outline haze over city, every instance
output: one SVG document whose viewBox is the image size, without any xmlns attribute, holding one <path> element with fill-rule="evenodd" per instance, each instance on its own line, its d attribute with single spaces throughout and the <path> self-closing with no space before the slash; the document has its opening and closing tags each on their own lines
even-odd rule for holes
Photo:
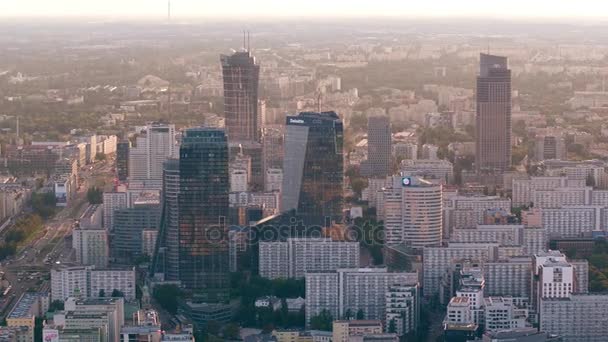
<svg viewBox="0 0 608 342">
<path fill-rule="evenodd" d="M 514 18 L 591 19 L 606 19 L 608 11 L 608 4 L 601 0 L 558 1 L 544 0 L 527 1 L 523 0 L 513 0 L 500 4 L 491 1 L 475 0 L 454 1 L 448 0 L 411 1 L 385 0 L 371 2 L 363 0 L 351 1 L 324 1 L 320 0 L 300 1 L 262 0 L 258 1 L 238 0 L 227 2 L 215 2 L 207 0 L 172 0 L 172 10 L 175 16 L 183 18 L 204 17 L 208 18 L 263 17 L 359 17 L 382 16 L 417 17 L 477 17 Z M 20 0 L 0 3 L 0 17 L 7 17 L 111 17 L 144 18 L 164 17 L 166 13 L 167 0 L 130 0 L 126 1 L 114 0 L 101 1 L 57 0 L 53 1 L 41 0 Z"/>
<path fill-rule="evenodd" d="M 605 342 L 608 335 L 608 9 L 606 1 L 356 0 L 350 1 L 70 0 L 0 1 L 0 341 L 54 342 L 209 341 L 284 342 Z"/>
</svg>

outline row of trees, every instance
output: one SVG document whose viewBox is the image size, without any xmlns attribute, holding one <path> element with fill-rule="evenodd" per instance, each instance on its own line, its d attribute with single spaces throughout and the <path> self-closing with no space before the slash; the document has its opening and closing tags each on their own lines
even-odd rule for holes
<svg viewBox="0 0 608 342">
<path fill-rule="evenodd" d="M 5 236 L 4 241 L 0 245 L 0 261 L 15 254 L 19 245 L 28 240 L 43 229 L 43 219 L 38 215 L 32 214 L 21 218 L 11 227 Z"/>
</svg>

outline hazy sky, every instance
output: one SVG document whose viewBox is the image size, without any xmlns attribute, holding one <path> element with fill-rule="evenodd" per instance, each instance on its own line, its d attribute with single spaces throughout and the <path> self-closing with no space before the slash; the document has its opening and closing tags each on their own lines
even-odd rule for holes
<svg viewBox="0 0 608 342">
<path fill-rule="evenodd" d="M 525 18 L 535 17 L 554 18 L 581 17 L 594 18 L 608 18 L 608 0 L 502 0 L 498 1 L 486 0 L 171 0 L 174 18 L 202 16 L 208 17 L 257 16 L 271 17 L 278 16 L 384 16 L 428 16 L 432 17 L 461 16 L 518 17 Z M 166 17 L 167 7 L 167 0 L 0 0 L 0 16 L 89 16 L 112 17 Z"/>
</svg>

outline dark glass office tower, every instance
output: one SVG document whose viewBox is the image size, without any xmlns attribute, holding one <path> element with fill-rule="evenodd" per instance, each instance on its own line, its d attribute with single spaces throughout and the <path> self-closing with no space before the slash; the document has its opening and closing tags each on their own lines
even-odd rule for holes
<svg viewBox="0 0 608 342">
<path fill-rule="evenodd" d="M 368 118 L 368 155 L 367 160 L 370 176 L 375 177 L 385 177 L 390 174 L 391 154 L 392 145 L 391 142 L 391 129 L 390 118 L 386 115 L 375 115 Z"/>
<path fill-rule="evenodd" d="M 296 208 L 298 215 L 303 217 L 306 224 L 326 224 L 330 220 L 340 222 L 342 218 L 343 196 L 343 123 L 335 112 L 324 112 L 320 113 L 304 112 L 296 116 L 287 116 L 286 121 L 284 169 L 281 210 L 286 211 Z"/>
<path fill-rule="evenodd" d="M 248 50 L 243 52 L 237 52 L 232 55 L 222 55 L 220 58 L 222 67 L 224 87 L 224 101 L 225 123 L 229 138 L 231 142 L 242 141 L 252 141 L 259 142 L 260 132 L 260 122 L 258 122 L 258 93 L 259 75 L 260 67 L 256 63 L 255 59 Z"/>
<path fill-rule="evenodd" d="M 477 79 L 476 148 L 476 170 L 478 174 L 499 174 L 510 169 L 511 165 L 511 72 L 508 68 L 507 57 L 480 54 L 480 70 Z"/>
<path fill-rule="evenodd" d="M 179 222 L 178 199 L 180 184 L 179 170 L 180 166 L 179 159 L 169 159 L 163 163 L 163 184 L 161 201 L 163 206 L 163 221 L 161 243 L 164 253 L 164 269 L 165 279 L 172 281 L 179 280 Z"/>
<path fill-rule="evenodd" d="M 126 182 L 129 174 L 129 156 L 130 142 L 128 140 L 117 142 L 116 159 L 116 171 L 118 180 L 122 182 Z"/>
<path fill-rule="evenodd" d="M 228 145 L 226 133 L 222 129 L 202 128 L 193 128 L 185 131 L 180 149 L 178 210 L 179 214 L 179 275 L 183 285 L 199 294 L 204 301 L 227 301 L 229 282 L 228 237 L 226 219 L 229 209 L 229 186 Z"/>
</svg>

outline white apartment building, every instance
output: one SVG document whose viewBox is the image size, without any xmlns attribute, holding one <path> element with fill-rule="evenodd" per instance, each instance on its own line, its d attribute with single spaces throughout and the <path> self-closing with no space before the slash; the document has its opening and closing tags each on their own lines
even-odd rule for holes
<svg viewBox="0 0 608 342">
<path fill-rule="evenodd" d="M 554 334 L 560 336 L 564 342 L 578 342 L 582 341 L 601 342 L 606 341 L 606 336 L 608 336 L 608 324 L 605 323 L 608 316 L 608 295 L 600 294 L 573 294 L 568 297 L 560 298 L 542 298 L 539 306 L 540 320 L 539 329 L 550 334 Z"/>
<path fill-rule="evenodd" d="M 498 196 L 483 196 L 479 195 L 471 196 L 466 196 L 456 195 L 444 199 L 444 206 L 443 210 L 444 220 L 444 231 L 449 238 L 449 234 L 453 229 L 474 227 L 475 225 L 484 223 L 484 214 L 491 209 L 502 209 L 510 212 L 511 204 L 511 200 L 507 198 L 502 198 Z"/>
<path fill-rule="evenodd" d="M 449 324 L 469 324 L 474 322 L 471 311 L 470 299 L 467 297 L 452 297 L 447 307 L 447 314 L 445 318 L 444 323 Z"/>
<path fill-rule="evenodd" d="M 441 281 L 445 273 L 451 268 L 453 263 L 466 259 L 477 260 L 494 260 L 496 257 L 495 250 L 499 248 L 497 243 L 473 243 L 469 244 L 451 243 L 445 247 L 427 247 L 423 249 L 423 288 L 425 297 L 429 297 L 439 292 Z"/>
<path fill-rule="evenodd" d="M 259 247 L 259 268 L 260 276 L 271 279 L 284 278 L 303 278 L 307 273 L 314 272 L 334 271 L 340 268 L 359 268 L 359 242 L 334 241 L 328 238 L 290 238 L 283 242 L 260 242 Z"/>
<path fill-rule="evenodd" d="M 72 239 L 72 248 L 74 249 L 77 263 L 81 265 L 92 265 L 100 268 L 104 268 L 108 266 L 109 252 L 108 231 L 102 228 L 94 229 L 85 229 L 77 228 L 73 230 Z"/>
<path fill-rule="evenodd" d="M 544 208 L 540 210 L 541 214 L 542 226 L 547 233 L 549 237 L 556 237 L 560 238 L 567 237 L 579 237 L 582 233 L 586 233 L 594 231 L 601 231 L 605 229 L 604 221 L 606 209 L 596 206 L 564 206 L 556 208 Z"/>
<path fill-rule="evenodd" d="M 265 184 L 264 182 L 265 187 L 265 191 L 269 192 L 276 191 L 281 192 L 282 183 L 283 179 L 283 173 L 282 169 L 276 168 L 270 168 L 266 171 Z"/>
<path fill-rule="evenodd" d="M 249 176 L 246 169 L 236 168 L 230 171 L 230 192 L 244 192 L 248 190 L 248 182 Z"/>
<path fill-rule="evenodd" d="M 72 298 L 68 298 L 65 302 L 65 322 L 64 327 L 67 329 L 82 329 L 99 328 L 103 331 L 101 335 L 106 337 L 108 341 L 120 341 L 120 330 L 125 321 L 124 316 L 124 298 L 120 297 L 106 297 L 104 298 L 88 298 L 84 299 Z"/>
<path fill-rule="evenodd" d="M 526 228 L 522 225 L 512 225 L 478 225 L 474 228 L 464 229 L 455 229 L 452 233 L 449 242 L 466 243 L 497 243 L 501 246 L 521 246 L 524 251 L 524 255 L 533 255 L 536 253 L 547 250 L 547 237 L 544 229 L 532 228 Z"/>
<path fill-rule="evenodd" d="M 107 231 L 112 229 L 114 214 L 115 210 L 127 208 L 127 192 L 103 192 L 103 226 Z"/>
<path fill-rule="evenodd" d="M 514 207 L 521 206 L 528 206 L 534 202 L 534 192 L 541 190 L 553 190 L 553 189 L 569 187 L 576 188 L 585 187 L 585 182 L 578 180 L 570 180 L 566 177 L 551 177 L 544 176 L 540 177 L 532 177 L 528 179 L 512 179 L 512 204 Z"/>
<path fill-rule="evenodd" d="M 489 297 L 484 299 L 485 323 L 485 331 L 495 331 L 517 329 L 526 327 L 526 322 L 528 315 L 528 310 L 523 308 L 518 308 L 511 299 L 500 297 Z"/>
<path fill-rule="evenodd" d="M 165 160 L 171 157 L 177 157 L 178 153 L 178 147 L 176 143 L 175 132 L 175 126 L 171 124 L 159 123 L 151 123 L 142 128 L 142 130 L 136 140 L 136 144 L 129 150 L 129 180 L 161 180 L 163 172 L 163 164 Z"/>
<path fill-rule="evenodd" d="M 64 300 L 69 297 L 95 297 L 99 295 L 100 290 L 104 290 L 105 296 L 110 296 L 114 289 L 122 292 L 127 300 L 135 299 L 135 269 L 117 269 L 107 270 L 101 269 L 97 270 L 92 266 L 68 266 L 62 265 L 51 269 L 51 296 L 52 300 Z"/>
<path fill-rule="evenodd" d="M 334 272 L 306 273 L 306 322 L 310 322 L 310 318 L 318 314 L 325 309 L 329 311 L 334 318 L 343 318 L 348 310 L 355 315 L 361 309 L 367 319 L 377 319 L 384 320 L 386 316 L 386 293 L 391 285 L 415 285 L 419 282 L 417 273 L 388 272 L 387 268 L 353 268 L 351 269 L 339 269 Z"/>
<path fill-rule="evenodd" d="M 556 188 L 549 190 L 537 190 L 533 192 L 532 200 L 534 207 L 543 209 L 546 208 L 560 208 L 566 206 L 578 206 L 589 205 L 592 191 L 592 187 L 562 187 L 560 188 Z"/>
<path fill-rule="evenodd" d="M 483 267 L 485 283 L 484 291 L 486 296 L 519 297 L 530 297 L 530 289 L 532 278 L 532 257 L 511 257 L 503 260 L 493 261 L 484 263 Z"/>
<path fill-rule="evenodd" d="M 386 293 L 386 316 L 385 321 L 388 326 L 392 321 L 396 329 L 395 333 L 400 336 L 416 331 L 418 327 L 420 306 L 419 299 L 419 289 L 417 285 L 406 285 L 396 284 L 394 285 L 390 285 Z"/>
</svg>

